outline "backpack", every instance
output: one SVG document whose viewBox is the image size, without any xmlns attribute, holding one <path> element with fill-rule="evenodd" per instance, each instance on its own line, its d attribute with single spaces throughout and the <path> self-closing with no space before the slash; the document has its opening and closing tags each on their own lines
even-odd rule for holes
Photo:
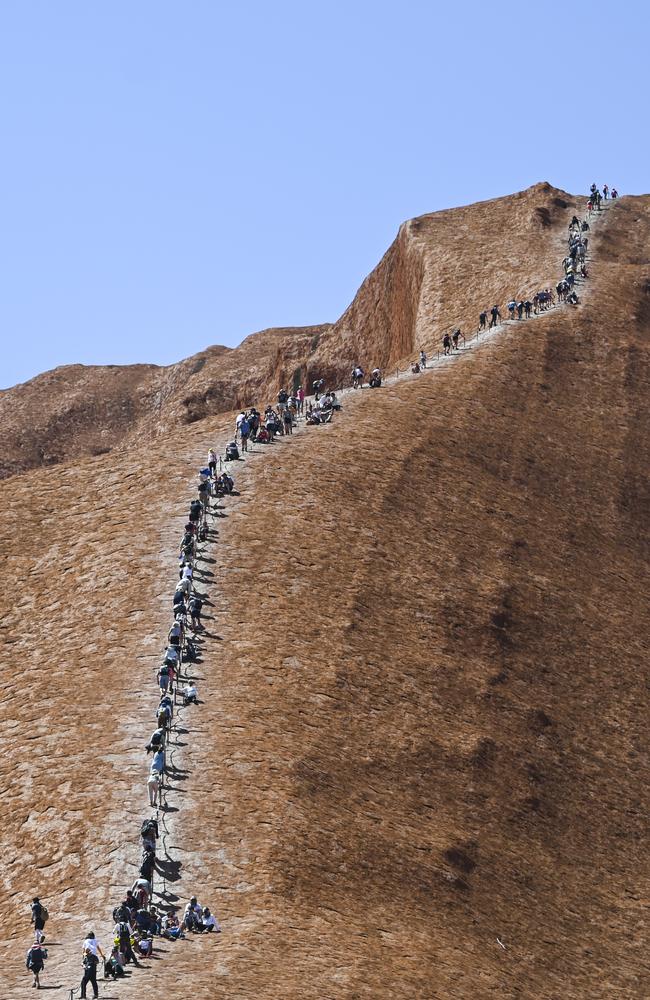
<svg viewBox="0 0 650 1000">
<path fill-rule="evenodd" d="M 169 667 L 165 664 L 163 664 L 160 668 L 159 673 L 160 677 L 168 677 L 169 675 Z"/>
<path fill-rule="evenodd" d="M 188 639 L 186 645 L 186 651 L 185 655 L 188 662 L 196 662 L 196 648 L 191 640 Z"/>
<path fill-rule="evenodd" d="M 47 907 L 41 904 L 41 918 L 44 923 L 47 921 L 49 917 L 49 913 Z"/>
<path fill-rule="evenodd" d="M 226 460 L 237 460 L 239 457 L 239 451 L 237 446 L 234 442 L 227 445 L 226 450 Z"/>
<path fill-rule="evenodd" d="M 278 397 L 278 402 L 280 403 L 284 403 L 288 400 L 288 395 L 286 391 L 283 390 L 279 392 Z"/>
<path fill-rule="evenodd" d="M 153 832 L 158 839 L 159 831 L 158 824 L 155 819 L 145 819 L 142 823 L 140 832 L 141 836 L 145 836 L 148 833 Z"/>
<path fill-rule="evenodd" d="M 118 928 L 118 932 L 120 948 L 123 949 L 130 947 L 130 937 L 131 937 L 129 925 L 125 922 L 120 922 Z"/>
<path fill-rule="evenodd" d="M 30 948 L 27 954 L 26 961 L 26 967 L 32 971 L 37 972 L 41 971 L 44 967 L 44 962 L 48 955 L 47 949 L 41 947 L 35 954 L 32 948 Z"/>
</svg>

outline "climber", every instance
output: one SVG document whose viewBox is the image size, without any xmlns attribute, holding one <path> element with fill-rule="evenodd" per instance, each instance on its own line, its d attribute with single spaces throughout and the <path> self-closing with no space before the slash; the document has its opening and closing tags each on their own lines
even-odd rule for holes
<svg viewBox="0 0 650 1000">
<path fill-rule="evenodd" d="M 164 750 L 165 746 L 165 729 L 158 727 L 152 734 L 149 742 L 145 747 L 146 752 L 148 753 L 152 751 Z"/>
<path fill-rule="evenodd" d="M 490 311 L 491 314 L 490 329 L 497 326 L 501 317 L 498 305 L 495 304 Z"/>
<path fill-rule="evenodd" d="M 251 427 L 248 419 L 244 417 L 239 426 L 239 430 L 242 450 L 242 452 L 248 452 L 248 441 L 251 431 Z"/>
<path fill-rule="evenodd" d="M 443 347 L 443 351 L 444 355 L 449 355 L 451 351 L 451 336 L 446 332 L 442 339 Z"/>
<path fill-rule="evenodd" d="M 371 373 L 371 377 L 369 381 L 369 387 L 373 388 L 380 387 L 382 383 L 382 379 L 381 372 L 379 368 L 374 368 Z"/>
<path fill-rule="evenodd" d="M 84 974 L 81 983 L 81 989 L 80 994 L 81 998 L 85 998 L 87 985 L 89 982 L 92 986 L 94 998 L 98 998 L 98 988 L 96 976 L 99 955 L 105 962 L 105 957 L 100 945 L 95 936 L 94 932 L 90 931 L 83 943 L 82 950 Z"/>
<path fill-rule="evenodd" d="M 427 357 L 425 351 L 421 349 L 419 357 L 419 364 L 422 369 L 426 369 Z"/>
<path fill-rule="evenodd" d="M 213 448 L 209 448 L 208 452 L 207 461 L 208 467 L 210 471 L 210 474 L 214 477 L 216 471 L 217 461 L 217 454 Z"/>
<path fill-rule="evenodd" d="M 46 907 L 42 905 L 38 897 L 34 897 L 31 906 L 31 922 L 34 926 L 35 938 L 35 942 L 39 944 L 45 940 L 44 930 L 45 924 L 48 918 L 48 912 Z"/>
<path fill-rule="evenodd" d="M 509 318 L 513 321 L 514 317 L 516 306 L 516 302 L 514 299 L 507 302 L 507 307 L 509 314 Z"/>
<path fill-rule="evenodd" d="M 479 328 L 478 326 L 479 331 L 486 329 L 487 319 L 487 311 L 482 311 L 479 315 Z"/>
<path fill-rule="evenodd" d="M 352 374 L 352 387 L 355 389 L 362 387 L 363 382 L 364 372 L 362 368 L 358 365 L 353 368 Z"/>
<path fill-rule="evenodd" d="M 47 950 L 37 941 L 31 946 L 26 955 L 26 968 L 34 975 L 32 986 L 38 989 L 41 989 L 40 980 L 40 975 L 44 968 L 44 963 L 48 956 Z"/>
<path fill-rule="evenodd" d="M 114 937 L 118 942 L 119 949 L 124 958 L 124 966 L 131 962 L 137 967 L 140 966 L 132 949 L 131 942 L 131 928 L 129 922 L 120 922 L 115 924 L 114 933 Z"/>
<path fill-rule="evenodd" d="M 201 599 L 195 596 L 189 601 L 189 608 L 191 619 L 191 623 L 194 630 L 196 631 L 202 628 L 201 621 L 201 617 L 203 602 Z"/>
<path fill-rule="evenodd" d="M 161 797 L 162 787 L 161 774 L 152 770 L 147 780 L 147 786 L 150 806 L 155 807 L 157 806 Z"/>
<path fill-rule="evenodd" d="M 459 350 L 459 340 L 461 336 L 461 330 L 458 328 L 453 332 L 452 337 L 453 345 L 453 349 L 457 351 Z"/>
</svg>

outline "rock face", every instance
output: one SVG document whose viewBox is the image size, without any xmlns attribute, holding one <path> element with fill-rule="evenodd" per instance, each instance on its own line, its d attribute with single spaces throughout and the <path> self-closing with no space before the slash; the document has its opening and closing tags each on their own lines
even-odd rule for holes
<svg viewBox="0 0 650 1000">
<path fill-rule="evenodd" d="M 173 861 L 163 891 L 184 901 L 194 892 L 213 905 L 225 926 L 221 938 L 178 942 L 110 995 L 216 998 L 513 998 L 601 1000 L 648 997 L 646 860 L 648 688 L 642 675 L 648 625 L 648 344 L 650 329 L 650 197 L 622 199 L 592 232 L 592 274 L 583 305 L 514 325 L 432 371 L 347 397 L 338 420 L 252 454 L 236 474 L 241 496 L 227 502 L 204 570 L 212 605 L 198 684 L 203 704 L 184 713 L 174 752 L 176 772 L 164 821 L 164 846 Z M 185 397 L 207 391 L 217 375 L 234 387 L 237 351 L 207 357 L 199 372 L 142 370 L 133 387 L 165 377 L 159 440 L 176 461 L 155 475 L 146 442 L 122 443 L 114 451 L 11 477 L 1 484 L 0 537 L 4 554 L 2 777 L 4 867 L 0 912 L 6 994 L 19 995 L 29 931 L 26 903 L 38 891 L 52 914 L 47 984 L 74 985 L 79 975 L 78 945 L 90 919 L 106 945 L 112 907 L 135 872 L 139 823 L 146 814 L 144 745 L 153 727 L 154 673 L 169 622 L 177 545 L 196 469 L 209 445 L 225 442 L 233 416 L 208 415 L 187 424 Z M 453 323 L 468 327 L 479 307 L 546 284 L 556 275 L 575 198 L 539 186 L 514 197 L 408 223 L 339 324 L 310 333 L 269 332 L 237 349 L 259 358 L 273 392 L 295 367 L 317 364 L 344 375 L 355 352 L 351 331 L 366 316 L 364 351 L 391 365 Z"/>
<path fill-rule="evenodd" d="M 515 295 L 532 294 L 556 273 L 562 247 L 559 229 L 577 200 L 545 183 L 514 195 L 418 218 L 404 224 L 391 248 L 360 289 L 352 304 L 336 323 L 304 328 L 267 330 L 247 338 L 236 350 L 216 346 L 165 369 L 155 366 L 63 367 L 0 393 L 0 418 L 4 431 L 0 449 L 0 475 L 10 475 L 20 471 L 159 437 L 182 425 L 243 406 L 265 396 L 273 399 L 282 384 L 310 384 L 313 378 L 324 376 L 332 385 L 346 384 L 354 364 L 392 368 L 419 348 L 434 349 L 451 326 L 475 330 L 477 310 Z"/>
</svg>

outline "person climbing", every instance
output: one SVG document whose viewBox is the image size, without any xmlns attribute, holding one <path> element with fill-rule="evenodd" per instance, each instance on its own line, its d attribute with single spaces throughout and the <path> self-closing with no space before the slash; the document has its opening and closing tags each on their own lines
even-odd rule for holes
<svg viewBox="0 0 650 1000">
<path fill-rule="evenodd" d="M 165 743 L 165 729 L 158 727 L 152 734 L 148 743 L 145 747 L 146 753 L 163 749 L 164 751 Z"/>
<path fill-rule="evenodd" d="M 518 321 L 522 320 L 523 313 L 524 307 L 524 301 L 522 300 L 517 303 L 517 311 Z"/>
<path fill-rule="evenodd" d="M 86 991 L 88 983 L 92 985 L 94 998 L 98 998 L 98 986 L 96 977 L 98 961 L 100 956 L 104 962 L 105 957 L 101 947 L 93 931 L 90 931 L 83 943 L 82 948 L 82 961 L 84 972 L 81 982 L 80 994 L 81 998 L 86 998 Z"/>
<path fill-rule="evenodd" d="M 131 941 L 132 931 L 129 922 L 120 922 L 115 924 L 114 932 L 114 936 L 118 943 L 119 949 L 124 958 L 124 966 L 131 962 L 137 967 L 140 965 L 133 951 Z"/>
<path fill-rule="evenodd" d="M 284 431 L 284 435 L 292 435 L 293 431 L 293 419 L 291 411 L 288 405 L 282 416 L 283 417 Z"/>
<path fill-rule="evenodd" d="M 609 195 L 609 189 L 607 184 L 603 185 L 603 196 L 605 200 L 607 200 Z"/>
<path fill-rule="evenodd" d="M 239 429 L 242 452 L 248 452 L 248 442 L 251 430 L 250 424 L 246 415 L 239 425 Z"/>
<path fill-rule="evenodd" d="M 357 364 L 352 371 L 352 385 L 353 389 L 361 388 L 363 384 L 364 370 Z"/>
<path fill-rule="evenodd" d="M 216 451 L 212 448 L 209 448 L 207 458 L 207 464 L 210 471 L 211 476 L 215 477 L 214 476 L 216 472 L 217 462 L 218 460 Z"/>
<path fill-rule="evenodd" d="M 147 786 L 150 806 L 154 808 L 158 806 L 161 795 L 162 786 L 161 781 L 161 775 L 156 771 L 151 770 L 147 782 Z"/>
<path fill-rule="evenodd" d="M 485 330 L 487 325 L 487 311 L 482 311 L 479 315 L 479 325 L 478 330 Z"/>
<path fill-rule="evenodd" d="M 32 986 L 38 989 L 41 989 L 40 978 L 40 974 L 43 973 L 45 960 L 48 956 L 47 950 L 43 947 L 39 941 L 36 941 L 29 949 L 26 955 L 26 967 L 33 975 L 33 981 Z"/>
<path fill-rule="evenodd" d="M 176 619 L 172 625 L 168 633 L 168 645 L 175 647 L 179 647 L 182 645 L 183 631 L 182 623 Z"/>
<path fill-rule="evenodd" d="M 461 336 L 461 331 L 458 327 L 452 334 L 453 348 L 457 352 L 459 349 L 459 340 Z"/>
<path fill-rule="evenodd" d="M 618 193 L 616 188 L 612 188 L 611 193 L 611 199 L 614 200 L 618 198 Z"/>
<path fill-rule="evenodd" d="M 189 603 L 189 608 L 192 628 L 196 631 L 202 628 L 201 617 L 203 602 L 200 598 L 194 596 Z"/>
<path fill-rule="evenodd" d="M 193 523 L 196 526 L 201 519 L 203 511 L 203 505 L 200 500 L 193 500 L 190 505 L 189 514 L 189 521 Z"/>
<path fill-rule="evenodd" d="M 45 940 L 44 927 L 49 915 L 46 907 L 42 905 L 38 897 L 34 897 L 31 906 L 31 922 L 34 926 L 35 940 L 36 943 L 41 943 Z"/>
<path fill-rule="evenodd" d="M 164 750 L 160 749 L 154 755 L 151 765 L 151 773 L 157 772 L 160 776 L 164 773 L 165 767 L 165 755 Z"/>
<path fill-rule="evenodd" d="M 369 382 L 369 387 L 374 388 L 381 387 L 382 383 L 382 379 L 381 370 L 378 368 L 374 368 L 371 373 L 371 376 Z"/>
<path fill-rule="evenodd" d="M 424 350 L 421 350 L 419 356 L 419 364 L 422 369 L 426 369 L 427 356 Z"/>
<path fill-rule="evenodd" d="M 167 663 L 163 663 L 160 667 L 157 674 L 157 680 L 160 690 L 161 696 L 165 695 L 170 687 L 170 668 Z"/>
<path fill-rule="evenodd" d="M 313 381 L 312 386 L 314 396 L 316 402 L 319 400 L 321 392 L 324 386 L 324 379 L 317 379 Z"/>
<path fill-rule="evenodd" d="M 451 336 L 446 332 L 442 339 L 443 347 L 443 351 L 444 355 L 449 355 L 451 351 Z"/>
<path fill-rule="evenodd" d="M 302 385 L 298 385 L 296 392 L 297 408 L 299 414 L 302 415 L 304 410 L 304 405 L 305 393 Z"/>
<path fill-rule="evenodd" d="M 510 320 L 514 320 L 514 316 L 516 308 L 516 302 L 513 298 L 512 300 L 508 301 L 507 306 L 508 311 Z"/>
<path fill-rule="evenodd" d="M 501 317 L 498 305 L 495 304 L 490 311 L 491 314 L 490 329 L 497 326 Z"/>
</svg>

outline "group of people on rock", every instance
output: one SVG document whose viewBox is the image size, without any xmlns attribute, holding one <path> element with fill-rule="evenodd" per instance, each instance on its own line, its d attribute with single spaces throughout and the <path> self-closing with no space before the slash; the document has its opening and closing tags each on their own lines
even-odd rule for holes
<svg viewBox="0 0 650 1000">
<path fill-rule="evenodd" d="M 602 194 L 597 185 L 593 183 L 590 188 L 589 199 L 587 206 L 587 211 L 589 215 L 593 210 L 601 211 L 602 201 L 610 199 L 614 200 L 618 198 L 618 193 L 615 187 L 610 191 L 607 184 L 603 185 Z"/>
<path fill-rule="evenodd" d="M 98 996 L 97 970 L 100 959 L 104 962 L 104 975 L 114 979 L 124 976 L 127 964 L 139 965 L 139 959 L 151 956 L 156 935 L 175 941 L 189 933 L 217 932 L 221 929 L 215 915 L 192 896 L 180 920 L 173 906 L 158 907 L 152 903 L 154 874 L 158 867 L 159 810 L 167 808 L 163 801 L 165 775 L 175 772 L 165 757 L 172 733 L 176 706 L 199 705 L 198 688 L 188 675 L 185 686 L 179 690 L 183 663 L 198 662 L 204 595 L 196 591 L 195 580 L 209 534 L 208 521 L 212 501 L 234 493 L 234 480 L 213 448 L 209 448 L 206 466 L 200 470 L 196 498 L 191 502 L 179 548 L 177 581 L 172 600 L 172 621 L 167 636 L 164 654 L 155 676 L 159 694 L 155 711 L 156 727 L 144 749 L 152 757 L 147 780 L 148 801 L 157 816 L 144 820 L 139 831 L 142 854 L 137 878 L 112 913 L 114 923 L 113 944 L 107 957 L 93 931 L 88 932 L 82 946 L 83 975 L 80 995 L 84 999 L 88 985 L 92 986 L 94 998 Z M 240 412 L 235 423 L 235 438 L 225 447 L 225 463 L 240 458 L 239 448 L 246 453 L 249 440 L 266 445 L 278 435 L 291 435 L 298 417 L 302 415 L 309 426 L 330 421 L 340 404 L 334 391 L 326 391 L 323 378 L 312 381 L 313 401 L 307 401 L 301 384 L 290 393 L 285 387 L 279 391 L 276 404 L 267 406 L 262 415 L 254 406 Z M 574 215 L 569 225 L 568 252 L 563 262 L 564 276 L 556 286 L 557 300 L 577 304 L 574 286 L 577 277 L 587 278 L 588 222 Z M 33 986 L 41 989 L 40 979 L 47 957 L 44 929 L 49 913 L 37 896 L 30 906 L 35 939 L 27 954 L 26 964 L 33 976 Z M 526 300 L 511 299 L 507 304 L 509 320 L 520 320 L 543 311 L 555 303 L 550 289 L 545 289 Z M 479 313 L 479 331 L 497 327 L 502 317 L 497 304 Z M 442 344 L 445 356 L 460 349 L 461 332 L 459 328 L 443 335 Z M 601 194 L 593 184 L 589 210 L 610 196 L 606 184 Z M 366 373 L 356 364 L 351 375 L 352 389 L 362 388 Z M 427 354 L 423 349 L 411 368 L 415 374 L 427 368 Z M 374 367 L 367 384 L 372 388 L 382 386 L 382 372 Z M 619 196 L 613 188 L 611 198 Z"/>
<path fill-rule="evenodd" d="M 603 185 L 602 195 L 594 183 L 590 190 L 590 199 L 587 205 L 587 217 L 581 221 L 575 214 L 569 225 L 568 254 L 563 261 L 564 275 L 555 286 L 556 299 L 551 288 L 542 289 L 529 298 L 512 297 L 506 304 L 508 319 L 519 321 L 544 312 L 557 302 L 564 302 L 574 306 L 580 304 L 575 288 L 576 279 L 588 279 L 589 273 L 586 261 L 589 241 L 587 234 L 590 228 L 588 218 L 593 209 L 601 210 L 601 200 L 615 199 L 619 196 L 615 188 L 610 191 L 607 185 Z M 491 330 L 500 324 L 502 318 L 499 304 L 494 304 L 491 308 L 482 310 L 478 319 L 478 333 Z M 460 350 L 461 331 L 458 327 L 451 333 L 446 332 L 442 338 L 442 352 L 444 357 Z M 411 363 L 411 372 L 416 374 L 427 368 L 426 351 L 420 350 L 418 358 Z"/>
</svg>

